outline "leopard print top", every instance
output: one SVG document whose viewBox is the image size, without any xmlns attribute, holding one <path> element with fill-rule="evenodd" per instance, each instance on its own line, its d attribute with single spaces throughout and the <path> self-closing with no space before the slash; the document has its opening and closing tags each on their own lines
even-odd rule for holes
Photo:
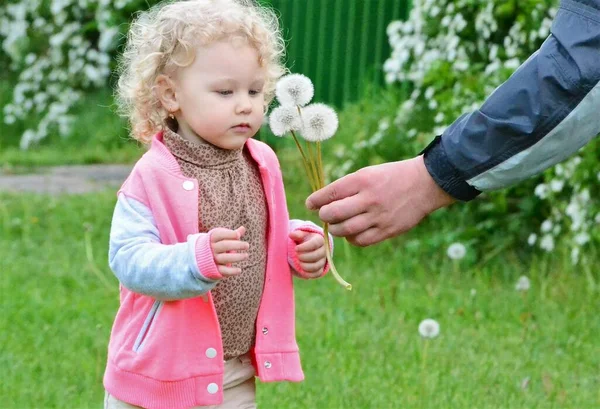
<svg viewBox="0 0 600 409">
<path fill-rule="evenodd" d="M 235 264 L 243 270 L 240 275 L 223 279 L 211 290 L 221 329 L 225 360 L 247 353 L 254 346 L 255 334 L 255 325 L 263 289 L 266 268 L 267 242 L 266 237 L 268 218 L 265 196 L 258 167 L 246 149 L 234 150 L 222 149 L 202 140 L 197 143 L 187 141 L 175 132 L 168 130 L 164 134 L 164 143 L 177 160 L 185 177 L 197 178 L 199 186 L 199 232 L 207 232 L 214 228 L 221 227 L 236 229 L 241 226 L 246 226 L 246 233 L 241 239 L 249 243 L 249 255 L 248 260 Z"/>
</svg>

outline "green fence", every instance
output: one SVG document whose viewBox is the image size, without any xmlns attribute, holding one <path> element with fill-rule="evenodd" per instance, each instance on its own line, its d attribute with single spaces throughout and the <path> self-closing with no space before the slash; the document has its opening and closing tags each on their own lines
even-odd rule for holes
<svg viewBox="0 0 600 409">
<path fill-rule="evenodd" d="M 345 102 L 358 99 L 369 82 L 383 83 L 382 64 L 391 53 L 386 32 L 387 25 L 393 20 L 405 19 L 408 13 L 409 0 L 265 0 L 273 5 L 280 15 L 284 36 L 287 42 L 288 66 L 292 72 L 305 74 L 312 79 L 315 85 L 315 99 L 320 102 L 330 103 L 340 107 Z"/>
</svg>

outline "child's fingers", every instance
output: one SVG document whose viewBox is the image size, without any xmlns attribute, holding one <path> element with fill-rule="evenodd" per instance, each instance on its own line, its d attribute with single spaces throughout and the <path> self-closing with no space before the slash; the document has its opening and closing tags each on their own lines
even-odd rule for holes
<svg viewBox="0 0 600 409">
<path fill-rule="evenodd" d="M 230 251 L 247 251 L 249 248 L 249 243 L 239 240 L 224 240 L 222 241 L 216 242 L 212 244 L 212 249 L 214 254 L 226 253 Z"/>
<path fill-rule="evenodd" d="M 322 236 L 318 234 L 313 234 L 312 236 L 302 243 L 297 245 L 296 251 L 300 253 L 307 253 L 318 249 L 324 246 L 324 241 Z"/>
<path fill-rule="evenodd" d="M 239 275 L 241 272 L 241 268 L 228 266 L 218 265 L 218 270 L 220 274 L 224 277 L 229 277 Z"/>
<path fill-rule="evenodd" d="M 303 271 L 307 273 L 312 273 L 321 272 L 323 269 L 325 265 L 325 259 L 322 259 L 318 261 L 313 263 L 300 263 L 300 267 L 301 266 Z"/>
<path fill-rule="evenodd" d="M 305 237 L 310 233 L 300 230 L 293 230 L 289 235 L 289 236 L 292 240 L 298 244 L 303 242 Z"/>
<path fill-rule="evenodd" d="M 320 270 L 313 272 L 308 272 L 304 271 L 303 276 L 304 278 L 309 279 L 313 279 L 320 278 L 323 274 L 323 269 L 320 269 Z"/>
<path fill-rule="evenodd" d="M 326 257 L 325 249 L 324 247 L 320 247 L 319 249 L 309 252 L 304 253 L 300 252 L 296 254 L 298 254 L 298 258 L 301 262 L 305 262 L 310 263 L 315 262 Z"/>
<path fill-rule="evenodd" d="M 225 228 L 216 228 L 211 231 L 211 242 L 214 243 L 224 240 L 239 240 L 245 232 L 245 227 L 242 226 L 237 229 L 233 230 Z"/>
<path fill-rule="evenodd" d="M 244 226 L 240 226 L 234 231 L 236 231 L 238 235 L 238 239 L 242 237 L 245 233 L 246 232 L 246 228 Z"/>
<path fill-rule="evenodd" d="M 240 262 L 246 260 L 248 257 L 248 253 L 221 253 L 214 256 L 215 262 L 218 264 L 223 265 Z"/>
</svg>

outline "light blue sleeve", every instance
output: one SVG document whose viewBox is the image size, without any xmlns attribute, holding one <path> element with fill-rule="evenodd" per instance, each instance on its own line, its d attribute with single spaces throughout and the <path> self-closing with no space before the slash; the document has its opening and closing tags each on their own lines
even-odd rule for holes
<svg viewBox="0 0 600 409">
<path fill-rule="evenodd" d="M 200 296 L 211 290 L 218 282 L 205 278 L 198 268 L 195 255 L 195 247 L 197 239 L 202 233 L 188 236 L 187 242 L 167 245 L 161 243 L 158 230 L 150 209 L 138 201 L 120 194 L 115 208 L 110 232 L 109 263 L 111 269 L 124 287 L 134 292 L 150 296 L 163 301 L 176 300 Z"/>
</svg>

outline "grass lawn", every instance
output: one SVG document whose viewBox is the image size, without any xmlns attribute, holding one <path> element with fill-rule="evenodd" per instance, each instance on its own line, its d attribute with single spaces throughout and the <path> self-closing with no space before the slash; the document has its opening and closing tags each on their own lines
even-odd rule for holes
<svg viewBox="0 0 600 409">
<path fill-rule="evenodd" d="M 297 333 L 307 381 L 299 384 L 260 384 L 258 390 L 259 408 L 459 408 L 600 408 L 599 274 L 591 265 L 574 271 L 566 254 L 521 261 L 511 252 L 503 252 L 485 263 L 471 256 L 454 265 L 445 255 L 447 232 L 453 229 L 449 219 L 436 218 L 403 238 L 365 249 L 354 248 L 337 239 L 335 258 L 341 274 L 355 286 L 352 292 L 343 291 L 331 277 L 309 282 L 297 281 Z M 118 303 L 118 284 L 106 265 L 109 226 L 115 200 L 114 191 L 87 195 L 53 198 L 31 195 L 0 195 L 0 270 L 1 274 L 0 357 L 0 408 L 100 408 L 103 400 L 102 378 L 109 332 Z M 298 186 L 284 162 L 292 217 L 308 217 L 301 204 L 306 192 Z M 435 318 L 441 325 L 440 337 L 426 342 L 418 336 L 417 326 L 423 318 Z M 524 295 L 513 288 L 520 274 L 531 277 L 531 290 Z"/>
</svg>

